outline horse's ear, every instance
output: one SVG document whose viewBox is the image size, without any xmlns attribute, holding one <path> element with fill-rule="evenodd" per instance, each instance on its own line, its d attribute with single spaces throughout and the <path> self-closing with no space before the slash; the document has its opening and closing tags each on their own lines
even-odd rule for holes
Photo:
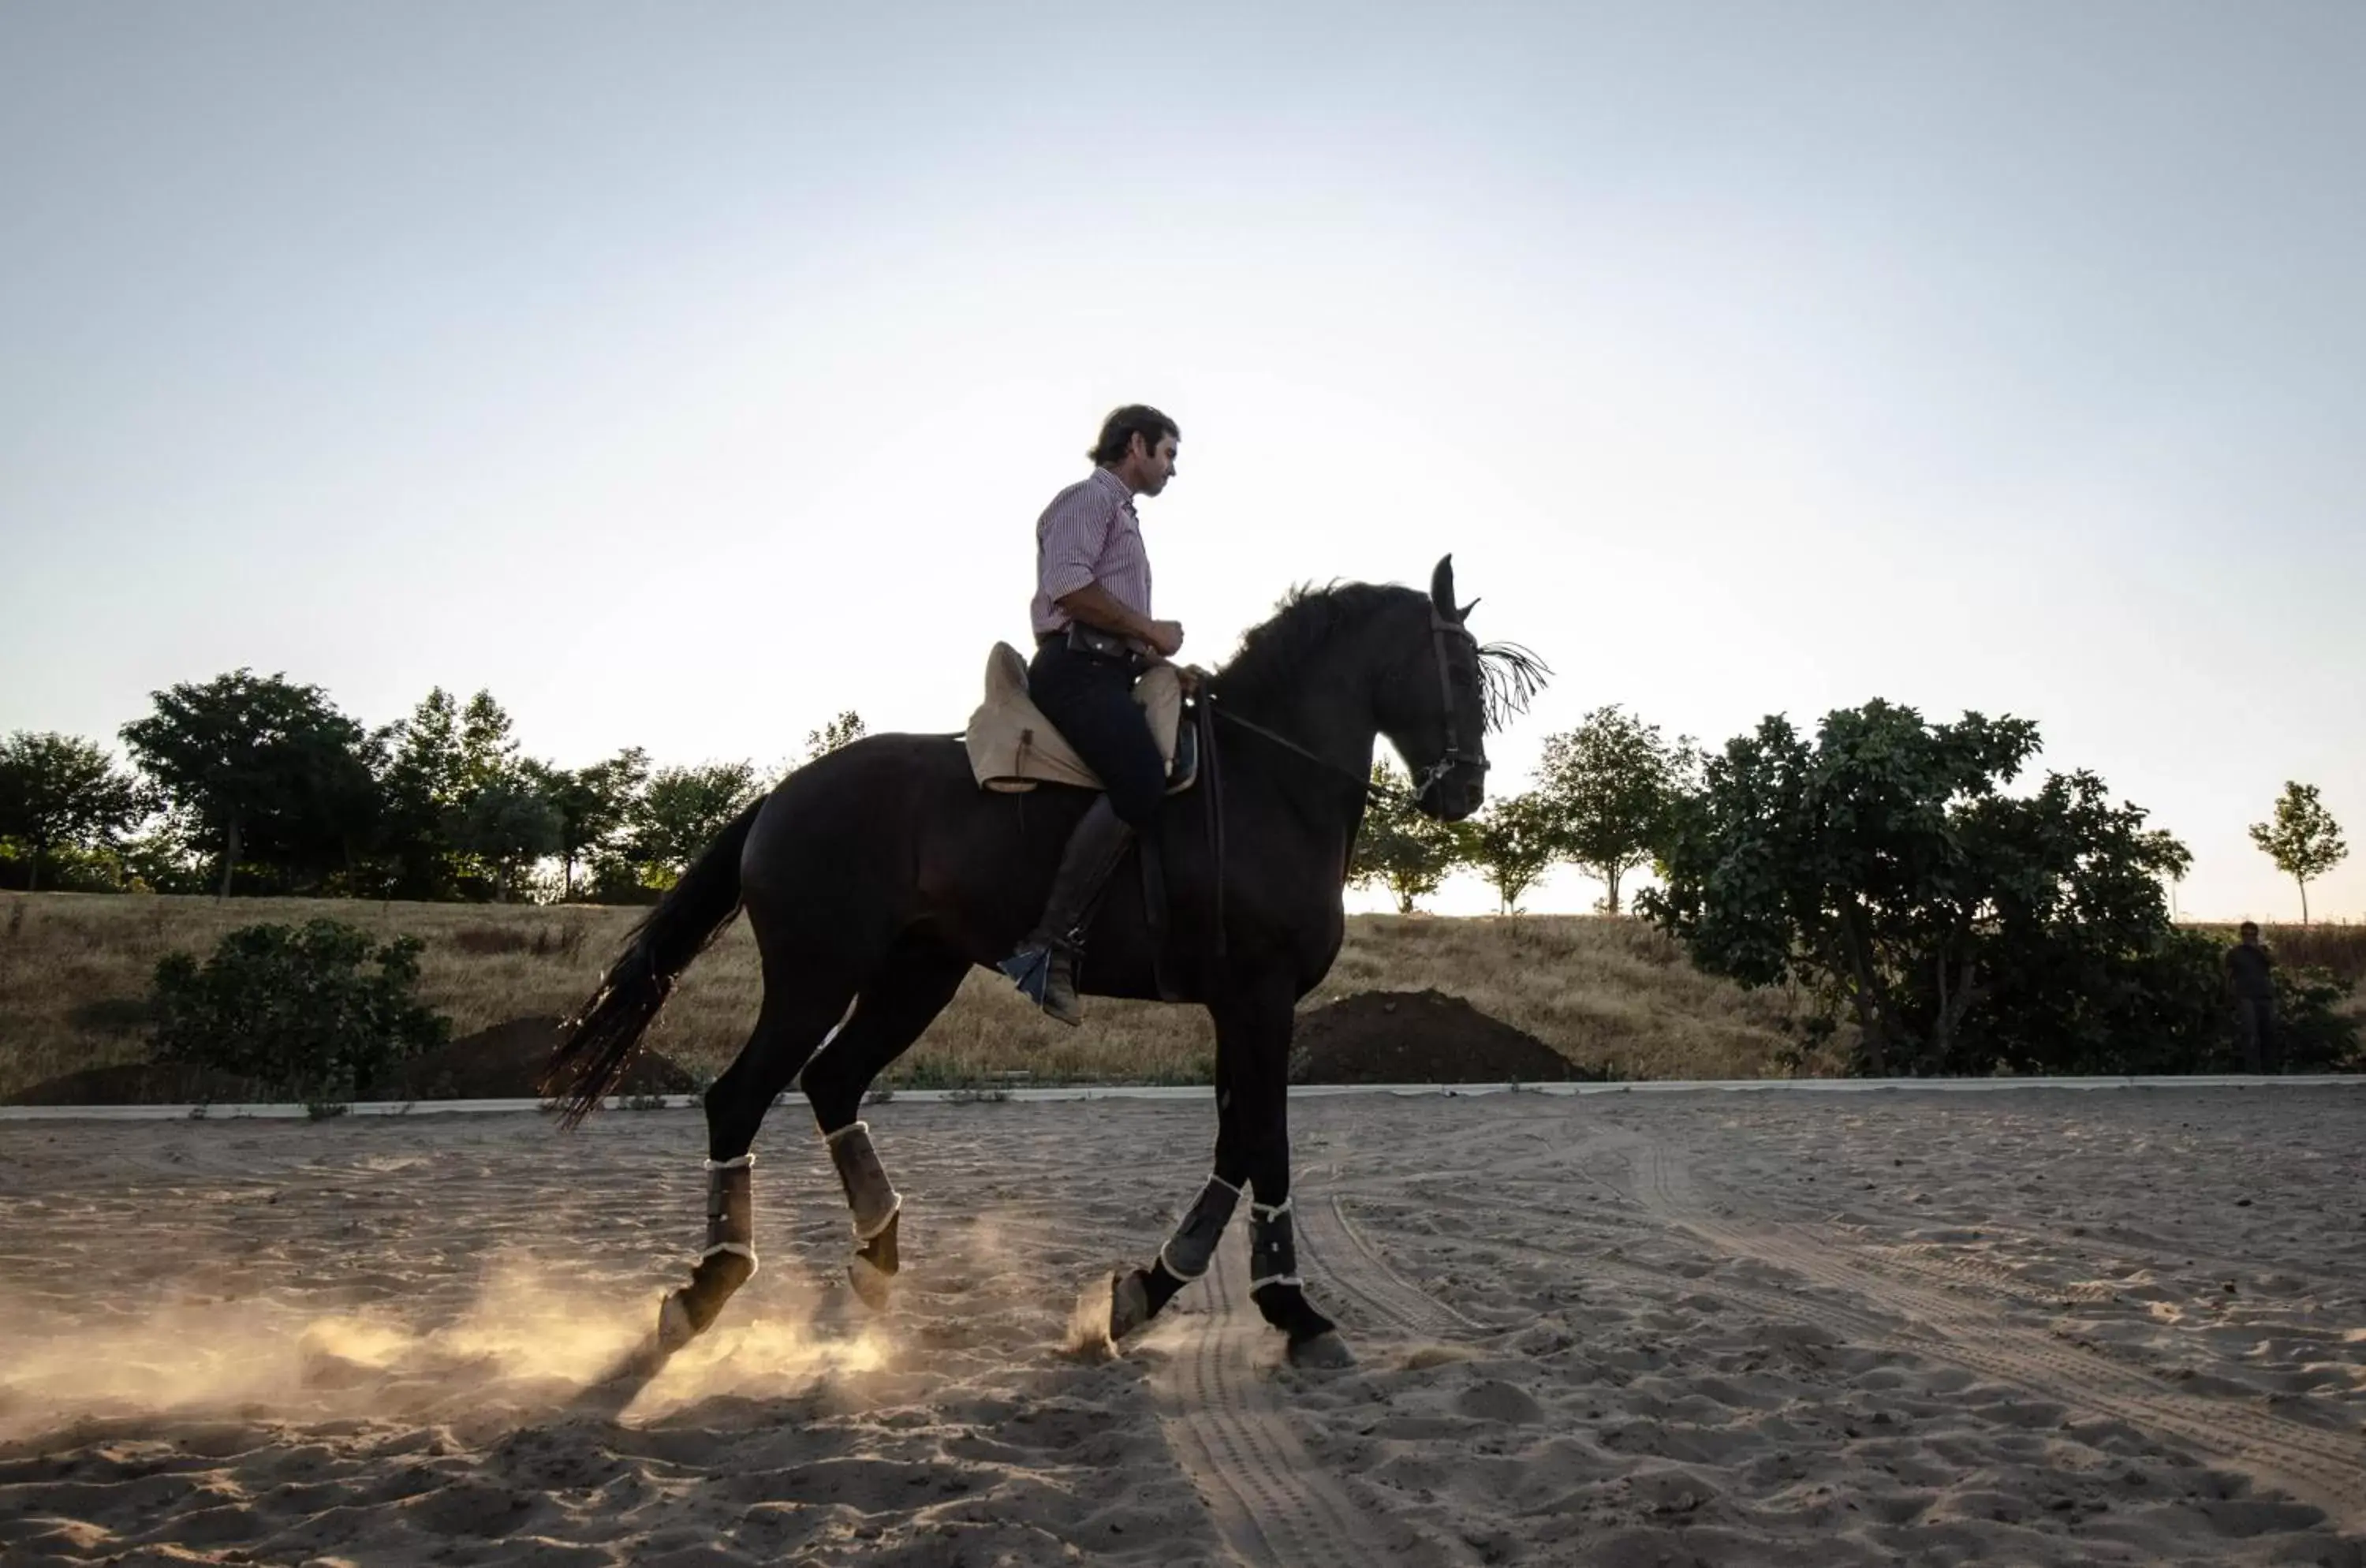
<svg viewBox="0 0 2366 1568">
<path fill-rule="evenodd" d="M 1459 624 L 1466 623 L 1469 616 L 1482 601 L 1475 599 L 1453 613 L 1451 617 Z"/>
<path fill-rule="evenodd" d="M 1450 618 L 1455 616 L 1455 602 L 1451 554 L 1442 557 L 1434 571 L 1431 588 L 1433 605 L 1440 615 Z"/>
</svg>

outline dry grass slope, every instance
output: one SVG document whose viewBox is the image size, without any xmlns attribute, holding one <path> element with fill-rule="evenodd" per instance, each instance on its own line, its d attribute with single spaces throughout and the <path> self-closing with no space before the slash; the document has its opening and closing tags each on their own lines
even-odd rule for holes
<svg viewBox="0 0 2366 1568">
<path fill-rule="evenodd" d="M 225 931 L 245 923 L 335 918 L 378 933 L 422 938 L 422 993 L 463 1033 L 525 1014 L 567 1014 L 580 1003 L 638 913 L 624 908 L 513 907 L 111 897 L 62 894 L 0 897 L 0 1100 L 66 1070 L 141 1059 L 146 1052 L 141 1000 L 158 958 L 175 950 L 205 955 Z M 1580 1064 L 1641 1079 L 1761 1077 L 1819 1069 L 1788 1063 L 1780 996 L 1749 993 L 1694 971 L 1667 940 L 1630 922 L 1576 918 L 1493 919 L 1369 917 L 1351 919 L 1345 951 L 1309 1007 L 1359 990 L 1438 988 L 1536 1035 Z M 1048 1024 L 999 983 L 979 972 L 887 1080 L 907 1086 L 975 1084 L 1022 1072 L 1032 1081 L 1207 1082 L 1212 1072 L 1212 1035 L 1200 1009 L 1097 1000 L 1082 1031 Z M 755 948 L 744 923 L 736 923 L 689 973 L 649 1040 L 699 1074 L 719 1073 L 739 1048 L 759 1001 Z"/>
</svg>

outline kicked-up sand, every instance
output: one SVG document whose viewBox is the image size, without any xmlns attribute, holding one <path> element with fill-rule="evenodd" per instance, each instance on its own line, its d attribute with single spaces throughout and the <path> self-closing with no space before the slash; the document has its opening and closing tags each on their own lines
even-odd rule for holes
<svg viewBox="0 0 2366 1568">
<path fill-rule="evenodd" d="M 323 1122 L 0 1123 L 0 1558 L 32 1563 L 1415 1563 L 2366 1562 L 2366 1089 L 1317 1099 L 1292 1102 L 1301 1270 L 1361 1359 L 1345 1372 L 1290 1371 L 1247 1301 L 1238 1225 L 1212 1273 L 1114 1359 L 1071 1348 L 1077 1292 L 1113 1262 L 1149 1257 L 1205 1175 L 1211 1102 L 882 1105 L 869 1115 L 906 1201 L 898 1300 L 874 1317 L 841 1281 L 848 1230 L 833 1177 L 801 1105 L 781 1105 L 758 1149 L 760 1272 L 715 1330 L 624 1404 L 595 1379 L 644 1333 L 703 1235 L 703 1122 L 694 1111 L 611 1112 L 571 1137 L 532 1113 Z"/>
</svg>

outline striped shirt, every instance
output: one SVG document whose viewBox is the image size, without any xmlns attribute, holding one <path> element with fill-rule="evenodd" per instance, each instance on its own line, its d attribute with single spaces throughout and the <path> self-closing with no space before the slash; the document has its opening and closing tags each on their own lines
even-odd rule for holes
<svg viewBox="0 0 2366 1568">
<path fill-rule="evenodd" d="M 1096 583 L 1116 601 L 1147 618 L 1152 613 L 1152 573 L 1130 490 L 1110 469 L 1097 467 L 1090 476 L 1062 491 L 1043 512 L 1037 525 L 1037 590 L 1031 607 L 1032 628 L 1038 637 L 1063 630 L 1072 619 L 1057 606 L 1059 598 Z"/>
</svg>

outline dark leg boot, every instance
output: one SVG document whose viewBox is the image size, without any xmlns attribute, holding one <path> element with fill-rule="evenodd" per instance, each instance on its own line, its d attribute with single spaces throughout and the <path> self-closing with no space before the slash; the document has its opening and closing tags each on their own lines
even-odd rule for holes
<svg viewBox="0 0 2366 1568">
<path fill-rule="evenodd" d="M 1075 1027 L 1082 1020 L 1075 987 L 1075 963 L 1081 951 L 1083 936 L 1102 887 L 1132 840 L 1134 831 L 1117 816 L 1105 795 L 1097 798 L 1072 833 L 1058 867 L 1045 909 L 1033 932 L 998 967 L 1050 1017 Z"/>
</svg>

